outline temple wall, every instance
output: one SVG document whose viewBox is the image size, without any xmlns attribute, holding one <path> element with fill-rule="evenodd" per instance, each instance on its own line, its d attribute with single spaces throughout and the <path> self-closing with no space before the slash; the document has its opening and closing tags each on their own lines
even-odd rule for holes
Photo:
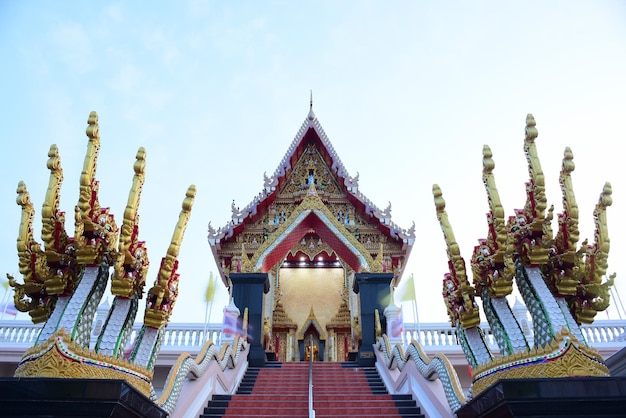
<svg viewBox="0 0 626 418">
<path fill-rule="evenodd" d="M 340 293 L 343 289 L 344 283 L 344 273 L 342 268 L 281 268 L 280 273 L 280 288 L 284 292 L 281 300 L 286 312 L 292 320 L 298 324 L 298 333 L 308 317 L 311 306 L 320 325 L 325 330 L 326 325 L 338 311 L 341 303 L 341 297 Z"/>
</svg>

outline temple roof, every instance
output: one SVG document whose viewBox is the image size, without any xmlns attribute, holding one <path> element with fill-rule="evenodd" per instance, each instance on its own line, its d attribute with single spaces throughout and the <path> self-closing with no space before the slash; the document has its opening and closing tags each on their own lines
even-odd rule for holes
<svg viewBox="0 0 626 418">
<path fill-rule="evenodd" d="M 346 169 L 312 109 L 312 103 L 308 114 L 275 171 L 271 176 L 264 175 L 263 189 L 251 202 L 241 209 L 233 202 L 231 206 L 232 213 L 231 220 L 224 226 L 216 230 L 209 224 L 209 232 L 208 239 L 215 257 L 218 258 L 217 251 L 221 248 L 221 244 L 230 240 L 243 231 L 245 225 L 256 222 L 274 201 L 279 193 L 285 186 L 294 167 L 305 152 L 309 145 L 314 145 L 330 170 L 335 181 L 348 200 L 361 215 L 378 223 L 379 231 L 395 242 L 400 242 L 407 258 L 414 242 L 415 236 L 414 225 L 408 230 L 402 228 L 391 221 L 391 202 L 385 209 L 381 209 L 359 191 L 359 175 L 351 176 Z"/>
</svg>

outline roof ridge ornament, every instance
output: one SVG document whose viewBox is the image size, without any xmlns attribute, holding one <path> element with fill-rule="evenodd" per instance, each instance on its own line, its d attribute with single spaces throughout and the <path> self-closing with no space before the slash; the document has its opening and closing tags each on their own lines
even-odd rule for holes
<svg viewBox="0 0 626 418">
<path fill-rule="evenodd" d="M 313 105 L 312 92 L 312 90 L 310 90 L 310 109 L 307 117 L 309 121 L 312 121 L 316 119 L 316 117 L 312 109 Z"/>
</svg>

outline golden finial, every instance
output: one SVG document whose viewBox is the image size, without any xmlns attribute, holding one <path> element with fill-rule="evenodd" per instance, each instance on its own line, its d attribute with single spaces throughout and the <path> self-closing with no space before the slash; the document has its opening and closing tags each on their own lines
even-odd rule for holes
<svg viewBox="0 0 626 418">
<path fill-rule="evenodd" d="M 549 277 L 551 286 L 561 295 L 575 296 L 577 292 L 577 285 L 584 275 L 582 254 L 577 251 L 576 247 L 579 239 L 578 220 L 578 209 L 572 184 L 571 174 L 575 168 L 572 150 L 567 146 L 564 152 L 559 180 L 562 193 L 563 211 L 558 217 L 558 231 L 553 241 L 554 249 L 552 253 L 552 263 L 554 267 Z M 552 206 L 548 218 L 552 220 Z"/>
<path fill-rule="evenodd" d="M 531 228 L 534 233 L 541 233 L 543 229 L 543 223 L 547 206 L 547 200 L 545 194 L 545 179 L 537 153 L 535 141 L 538 135 L 535 119 L 532 114 L 528 114 L 526 121 L 524 148 L 528 164 L 528 169 L 530 178 L 527 184 L 528 192 L 525 212 L 531 222 Z"/>
<path fill-rule="evenodd" d="M 593 213 L 595 224 L 595 242 L 593 246 L 595 250 L 595 257 L 587 257 L 591 264 L 590 269 L 593 275 L 590 279 L 594 283 L 600 283 L 608 268 L 608 256 L 610 248 L 610 241 L 608 233 L 608 228 L 606 212 L 608 207 L 612 205 L 612 190 L 610 182 L 606 182 L 604 186 L 598 202 Z"/>
<path fill-rule="evenodd" d="M 168 267 L 164 269 L 161 269 L 159 276 L 164 277 L 169 276 L 172 270 L 169 266 L 173 266 L 173 260 L 177 258 L 184 235 L 196 194 L 196 185 L 190 185 L 183 200 L 182 207 L 170 244 L 168 248 L 166 257 L 172 261 L 171 263 L 167 263 Z"/>
<path fill-rule="evenodd" d="M 135 173 L 124 213 L 124 217 L 119 238 L 118 252 L 111 284 L 111 291 L 114 296 L 132 297 L 133 293 L 141 294 L 145 281 L 145 276 L 149 263 L 146 249 L 138 239 L 139 217 L 137 212 L 139 206 L 141 193 L 145 178 L 146 152 L 144 148 L 140 147 L 137 152 L 133 168 Z"/>
<path fill-rule="evenodd" d="M 560 229 L 557 241 L 556 253 L 553 260 L 554 269 L 552 276 L 552 280 L 560 294 L 567 295 L 567 300 L 576 321 L 580 324 L 588 324 L 592 323 L 597 312 L 604 310 L 610 305 L 610 288 L 614 282 L 615 273 L 602 283 L 608 267 L 608 257 L 610 246 L 606 215 L 606 210 L 612 203 L 610 183 L 606 183 L 594 211 L 595 231 L 595 242 L 589 246 L 586 239 L 582 244 L 579 250 L 573 251 L 563 247 L 569 243 L 564 238 L 569 230 L 568 227 L 573 228 L 578 225 L 567 224 L 567 219 L 560 221 Z M 578 232 L 577 228 L 573 231 Z"/>
<path fill-rule="evenodd" d="M 64 213 L 59 211 L 61 185 L 63 180 L 63 171 L 61 167 L 60 157 L 57 146 L 53 144 L 49 149 L 47 166 L 50 171 L 49 183 L 44 203 L 42 207 L 42 239 L 45 249 L 49 256 L 54 256 L 54 254 L 63 251 L 68 239 L 64 226 Z"/>
<path fill-rule="evenodd" d="M 177 259 L 184 234 L 190 215 L 196 193 L 196 189 L 195 185 L 190 185 L 182 204 L 182 208 L 166 255 L 162 260 L 161 265 L 155 285 L 148 291 L 147 304 L 144 319 L 145 325 L 155 328 L 160 328 L 166 325 L 169 321 L 170 316 L 178 295 L 178 283 L 179 277 L 177 271 L 178 261 Z"/>
<path fill-rule="evenodd" d="M 96 112 L 92 111 L 89 116 L 88 121 L 88 126 L 86 129 L 86 133 L 89 139 L 80 180 L 80 190 L 78 206 L 81 212 L 81 216 L 83 219 L 91 216 L 94 208 L 94 199 L 97 200 L 97 195 L 93 195 L 97 188 L 95 177 L 98 155 L 100 146 L 100 142 L 98 120 L 98 116 Z"/>
<path fill-rule="evenodd" d="M 498 262 L 502 261 L 506 243 L 506 232 L 505 214 L 496 185 L 495 179 L 493 173 L 495 166 L 491 149 L 488 145 L 484 145 L 483 150 L 483 181 L 488 197 L 488 201 L 490 209 L 490 231 L 488 239 L 489 244 L 495 250 L 494 259 Z"/>
<path fill-rule="evenodd" d="M 504 210 L 500 200 L 493 173 L 495 163 L 492 158 L 493 155 L 488 145 L 483 146 L 483 181 L 487 194 L 490 211 L 487 215 L 488 231 L 487 239 L 479 239 L 479 245 L 475 247 L 471 262 L 473 275 L 473 282 L 477 293 L 481 295 L 484 287 L 492 297 L 503 297 L 511 293 L 514 273 L 514 266 L 506 252 L 507 232 L 504 217 Z"/>
<path fill-rule="evenodd" d="M 19 270 L 24 277 L 24 282 L 35 280 L 36 274 L 31 268 L 31 251 L 34 249 L 40 249 L 36 252 L 44 256 L 39 244 L 35 240 L 33 234 L 33 223 L 35 212 L 34 207 L 30 199 L 30 195 L 24 182 L 20 181 L 17 188 L 17 195 L 16 202 L 22 208 L 21 215 L 21 219 L 17 243 Z"/>
<path fill-rule="evenodd" d="M 538 134 L 533 116 L 529 114 L 526 120 L 526 133 L 524 143 L 524 150 L 528 164 L 529 180 L 526 184 L 527 199 L 523 210 L 515 209 L 515 216 L 510 217 L 507 227 L 507 231 L 513 231 L 513 237 L 508 237 L 509 242 L 507 251 L 511 254 L 513 249 L 525 265 L 541 265 L 547 263 L 549 259 L 549 249 L 552 244 L 552 233 L 550 223 L 552 216 L 552 209 L 546 214 L 547 201 L 545 194 L 545 181 L 535 144 L 535 140 Z"/>
<path fill-rule="evenodd" d="M 568 147 L 565 148 L 559 180 L 562 192 L 563 208 L 563 213 L 559 215 L 558 221 L 559 223 L 559 230 L 555 239 L 555 244 L 559 252 L 566 256 L 569 262 L 573 262 L 573 258 L 579 238 L 578 221 L 578 217 L 579 213 L 572 183 L 571 174 L 575 168 L 572 150 Z"/>
<path fill-rule="evenodd" d="M 445 201 L 443 197 L 442 192 L 438 185 L 434 184 L 432 189 L 437 213 L 437 217 L 440 223 L 446 244 L 449 259 L 453 262 L 456 275 L 459 279 L 465 279 L 465 268 L 460 255 L 460 250 L 455 238 L 452 228 L 449 222 L 447 214 L 445 210 Z"/>
<path fill-rule="evenodd" d="M 23 277 L 24 284 L 20 284 L 14 279 L 8 276 L 10 285 L 15 291 L 14 299 L 16 308 L 23 312 L 29 312 L 34 323 L 46 322 L 56 301 L 56 297 L 47 297 L 44 281 L 51 276 L 51 272 L 47 264 L 46 255 L 40 244 L 35 241 L 33 234 L 33 222 L 35 211 L 24 181 L 20 181 L 18 185 L 16 202 L 22 209 L 20 226 L 17 240 L 18 262 L 19 270 Z"/>
<path fill-rule="evenodd" d="M 99 202 L 98 195 L 99 184 L 95 177 L 100 141 L 98 123 L 98 117 L 96 112 L 90 112 L 86 133 L 89 139 L 80 180 L 80 190 L 75 219 L 76 226 L 74 234 L 74 242 L 76 247 L 77 263 L 87 265 L 99 265 L 107 255 L 113 255 L 117 241 L 118 228 L 113 217 L 109 212 L 108 208 L 102 209 Z"/>
<path fill-rule="evenodd" d="M 49 183 L 44 203 L 42 207 L 42 237 L 46 254 L 46 263 L 59 263 L 67 267 L 73 264 L 73 257 L 67 254 L 66 249 L 71 242 L 65 230 L 65 213 L 59 210 L 61 187 L 63 176 L 57 145 L 53 145 L 49 148 L 47 166 L 50 171 Z M 57 269 L 44 279 L 47 293 L 51 295 L 61 294 L 68 291 L 68 287 L 74 287 L 72 268 Z"/>
<path fill-rule="evenodd" d="M 437 216 L 446 242 L 450 273 L 445 277 L 443 285 L 443 293 L 451 321 L 455 327 L 459 324 L 465 328 L 471 328 L 480 324 L 479 311 L 474 301 L 475 290 L 469 283 L 466 276 L 465 263 L 460 254 L 459 247 L 455 239 L 453 231 L 448 219 L 445 209 L 445 201 L 442 195 L 441 189 L 436 184 L 432 187 Z"/>
</svg>

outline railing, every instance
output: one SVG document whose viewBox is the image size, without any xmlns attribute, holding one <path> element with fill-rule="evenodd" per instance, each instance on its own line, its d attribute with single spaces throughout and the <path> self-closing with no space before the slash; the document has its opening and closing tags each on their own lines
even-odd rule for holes
<svg viewBox="0 0 626 418">
<path fill-rule="evenodd" d="M 4 321 L 0 321 L 0 344 L 7 344 L 19 346 L 23 345 L 29 347 L 33 345 L 37 338 L 43 324 L 34 324 L 30 321 L 6 320 Z"/>
<path fill-rule="evenodd" d="M 309 349 L 310 356 L 309 357 L 309 381 L 308 390 L 309 414 L 309 418 L 315 418 L 315 411 L 313 408 L 313 376 L 312 372 L 313 360 L 313 343 L 311 339 Z"/>
<path fill-rule="evenodd" d="M 222 324 L 209 324 L 205 331 L 204 324 L 192 323 L 175 323 L 168 326 L 165 331 L 161 348 L 170 349 L 178 349 L 183 348 L 187 350 L 196 348 L 198 351 L 208 339 L 217 343 L 221 343 L 222 331 Z M 37 338 L 42 327 L 42 324 L 34 324 L 27 320 L 5 320 L 0 322 L 0 347 L 15 346 L 24 346 L 28 348 L 33 345 Z M 138 323 L 134 325 L 129 341 L 134 341 L 141 328 L 142 324 Z M 92 343 L 95 343 L 97 336 L 92 335 Z"/>
<path fill-rule="evenodd" d="M 588 344 L 594 345 L 618 341 L 626 343 L 626 322 L 621 320 L 619 324 L 617 321 L 595 321 L 593 325 L 581 327 L 582 332 Z"/>
<path fill-rule="evenodd" d="M 209 324 L 205 329 L 204 324 L 190 323 L 176 323 L 169 324 L 164 333 L 161 349 L 176 349 L 180 348 L 189 349 L 200 349 L 206 341 L 210 340 L 218 344 L 221 344 L 222 332 L 222 324 Z M 141 324 L 135 324 L 129 341 L 133 341 L 136 335 L 141 329 Z"/>
<path fill-rule="evenodd" d="M 457 340 L 456 329 L 451 327 L 448 323 L 432 323 L 420 324 L 404 323 L 405 334 L 404 335 L 406 343 L 416 339 L 425 349 L 434 348 L 442 349 L 443 348 L 461 348 Z M 588 344 L 595 347 L 601 347 L 607 345 L 626 345 L 626 320 L 597 320 L 593 324 L 581 326 L 581 330 Z M 496 340 L 487 323 L 482 323 L 481 326 L 484 332 L 486 341 L 490 349 L 497 349 L 498 347 Z M 527 336 L 532 342 L 532 323 L 529 323 Z"/>
<path fill-rule="evenodd" d="M 200 323 L 172 323 L 167 326 L 161 348 L 170 351 L 181 349 L 188 351 L 199 350 L 207 339 L 220 344 L 222 335 L 222 324 L 209 324 L 206 334 L 204 324 Z M 457 341 L 456 330 L 447 323 L 428 323 L 420 324 L 404 323 L 405 341 L 418 340 L 425 349 L 435 349 L 440 350 L 446 348 L 453 350 L 461 350 Z M 582 325 L 582 332 L 589 344 L 595 347 L 607 345 L 626 345 L 626 320 L 597 320 L 592 325 Z M 21 347 L 28 348 L 34 344 L 41 328 L 42 324 L 33 324 L 27 320 L 2 320 L 0 324 L 0 347 Z M 487 342 L 491 348 L 497 348 L 497 344 L 487 324 L 482 324 Z M 132 341 L 141 328 L 141 324 L 135 324 L 131 337 L 128 341 Z M 97 336 L 92 336 L 94 342 Z"/>
</svg>

